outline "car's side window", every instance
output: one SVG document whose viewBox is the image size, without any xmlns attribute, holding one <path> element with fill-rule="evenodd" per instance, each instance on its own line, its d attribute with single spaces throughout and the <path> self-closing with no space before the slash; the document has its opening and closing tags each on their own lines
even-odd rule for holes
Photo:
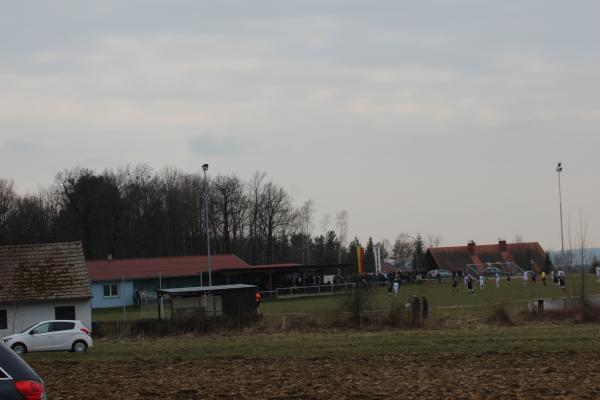
<svg viewBox="0 0 600 400">
<path fill-rule="evenodd" d="M 69 322 L 52 322 L 51 325 L 50 331 L 53 332 L 61 331 L 65 331 L 74 329 L 75 325 L 75 323 Z"/>
<path fill-rule="evenodd" d="M 50 328 L 50 323 L 46 323 L 38 326 L 33 329 L 34 334 L 48 333 Z"/>
</svg>

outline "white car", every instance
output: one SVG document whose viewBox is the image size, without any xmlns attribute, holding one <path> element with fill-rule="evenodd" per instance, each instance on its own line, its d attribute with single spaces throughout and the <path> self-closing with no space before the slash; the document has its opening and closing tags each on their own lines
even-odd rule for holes
<svg viewBox="0 0 600 400">
<path fill-rule="evenodd" d="M 37 323 L 20 333 L 9 336 L 2 339 L 3 343 L 17 353 L 22 354 L 27 352 L 46 351 L 53 351 L 66 350 L 76 352 L 85 352 L 88 348 L 93 346 L 90 330 L 83 325 L 80 321 L 66 320 L 51 320 Z"/>
</svg>

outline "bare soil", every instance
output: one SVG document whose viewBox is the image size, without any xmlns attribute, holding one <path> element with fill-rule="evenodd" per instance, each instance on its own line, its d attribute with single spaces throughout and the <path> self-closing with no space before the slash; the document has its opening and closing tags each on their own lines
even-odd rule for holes
<svg viewBox="0 0 600 400">
<path fill-rule="evenodd" d="M 375 356 L 323 358 L 310 359 L 302 358 L 242 358 L 154 361 L 102 362 L 36 361 L 31 364 L 45 378 L 50 399 L 254 399 L 387 399 L 391 398 L 414 399 L 600 399 L 600 353 L 489 353 L 478 355 L 444 354 L 403 354 L 396 356 Z"/>
</svg>

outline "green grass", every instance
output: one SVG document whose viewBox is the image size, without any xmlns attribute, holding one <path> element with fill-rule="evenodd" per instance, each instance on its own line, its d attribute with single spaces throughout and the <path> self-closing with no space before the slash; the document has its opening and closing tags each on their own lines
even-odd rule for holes
<svg viewBox="0 0 600 400">
<path fill-rule="evenodd" d="M 544 298 L 556 298 L 574 295 L 574 288 L 578 283 L 578 278 L 568 279 L 569 288 L 565 293 L 549 284 L 545 287 L 540 283 L 523 288 L 521 279 L 513 279 L 510 287 L 506 286 L 506 281 L 502 280 L 500 289 L 495 287 L 495 281 L 491 279 L 487 281 L 485 289 L 476 291 L 476 295 L 468 295 L 461 281 L 458 293 L 453 293 L 448 283 L 439 284 L 435 282 L 422 285 L 403 285 L 399 297 L 394 301 L 404 301 L 412 295 L 423 296 L 427 297 L 430 307 L 430 315 L 439 316 L 471 313 L 475 314 L 488 313 L 490 309 L 500 303 L 510 311 L 517 311 L 526 307 L 525 300 Z M 305 313 L 319 318 L 338 313 L 342 307 L 343 295 L 321 296 L 287 299 L 266 300 L 261 303 L 261 312 L 266 315 Z M 374 310 L 388 310 L 393 299 L 389 299 L 386 287 L 379 287 L 370 289 L 369 300 L 369 309 Z M 113 308 L 109 309 L 94 309 L 92 316 L 94 320 L 113 320 L 124 319 L 124 313 L 122 308 Z M 127 319 L 156 318 L 157 314 L 156 306 L 147 306 L 143 313 L 136 307 L 127 307 Z M 588 294 L 600 294 L 600 284 L 596 283 L 595 277 L 591 277 L 587 280 Z M 466 308 L 447 309 L 443 307 L 463 306 Z"/>
<path fill-rule="evenodd" d="M 425 296 L 429 302 L 431 314 L 442 315 L 455 312 L 477 312 L 481 309 L 488 313 L 490 306 L 494 307 L 502 302 L 507 308 L 516 307 L 525 307 L 525 300 L 544 298 L 557 298 L 574 294 L 572 290 L 564 292 L 550 284 L 544 287 L 539 281 L 537 285 L 523 286 L 521 280 L 513 279 L 510 288 L 503 279 L 499 288 L 495 288 L 495 281 L 487 280 L 485 290 L 476 290 L 476 295 L 469 295 L 463 285 L 459 285 L 459 293 L 453 293 L 448 283 L 430 283 L 423 285 L 403 285 L 398 299 L 403 302 L 415 294 L 420 297 Z M 281 313 L 307 313 L 313 315 L 333 313 L 342 306 L 342 296 L 320 296 L 315 297 L 265 301 L 261 306 L 262 312 L 267 315 Z M 369 299 L 369 307 L 374 310 L 381 309 L 389 309 L 391 301 L 397 296 L 388 297 L 387 288 L 379 287 L 370 290 Z M 587 284 L 589 294 L 600 294 L 600 284 L 596 283 L 595 279 L 588 279 Z M 444 307 L 466 306 L 465 310 L 449 310 Z M 571 283 L 575 286 L 578 280 L 574 278 Z"/>
<path fill-rule="evenodd" d="M 27 361 L 71 361 L 75 362 L 153 360 L 246 357 L 275 358 L 299 357 L 303 358 L 344 357 L 365 355 L 415 353 L 464 353 L 479 354 L 489 352 L 507 353 L 522 352 L 600 352 L 599 327 L 591 325 L 558 325 L 535 325 L 506 328 L 479 326 L 467 326 L 462 329 L 422 330 L 400 331 L 396 330 L 324 332 L 319 333 L 222 336 L 208 336 L 129 340 L 97 340 L 96 345 L 85 354 L 61 353 L 35 353 L 26 355 Z"/>
</svg>

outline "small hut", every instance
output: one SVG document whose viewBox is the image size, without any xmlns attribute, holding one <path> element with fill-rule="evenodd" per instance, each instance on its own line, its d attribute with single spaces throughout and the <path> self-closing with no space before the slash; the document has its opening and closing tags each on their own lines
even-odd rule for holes
<svg viewBox="0 0 600 400">
<path fill-rule="evenodd" d="M 252 315 L 257 313 L 256 292 L 257 286 L 253 285 L 237 284 L 230 285 L 221 285 L 166 289 L 157 289 L 157 293 L 159 312 L 159 318 L 163 318 L 163 314 L 160 300 L 167 297 L 171 300 L 171 318 L 215 317 L 222 316 L 232 318 L 238 318 L 245 315 Z"/>
</svg>

